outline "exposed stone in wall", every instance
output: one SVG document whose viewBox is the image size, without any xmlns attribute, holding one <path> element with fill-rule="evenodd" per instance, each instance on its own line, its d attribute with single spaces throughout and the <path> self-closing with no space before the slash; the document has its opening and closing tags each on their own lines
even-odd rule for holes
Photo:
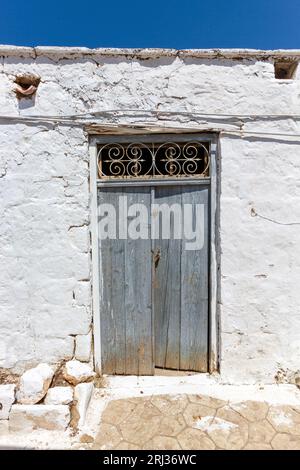
<svg viewBox="0 0 300 470">
<path fill-rule="evenodd" d="M 9 421 L 9 427 L 10 431 L 14 431 L 27 432 L 34 429 L 61 430 L 66 429 L 70 421 L 70 411 L 68 405 L 17 405 L 12 405 Z"/>
<path fill-rule="evenodd" d="M 94 388 L 93 380 L 96 375 L 88 365 L 75 360 L 66 364 L 66 369 L 71 375 L 66 378 L 77 386 L 69 385 L 57 386 L 52 379 L 62 368 L 61 364 L 55 368 L 45 363 L 41 363 L 37 367 L 28 370 L 21 375 L 17 386 L 13 384 L 6 384 L 0 385 L 0 420 L 8 420 L 9 431 L 28 431 L 36 429 L 59 430 L 64 430 L 70 425 L 76 431 L 84 425 L 86 414 Z"/>
<path fill-rule="evenodd" d="M 77 360 L 73 360 L 67 362 L 64 367 L 63 374 L 66 381 L 73 385 L 77 385 L 83 382 L 89 382 L 93 380 L 95 376 L 95 374 L 90 366 L 87 364 L 82 363 Z"/>
<path fill-rule="evenodd" d="M 51 383 L 54 373 L 54 369 L 47 364 L 43 363 L 36 367 L 28 370 L 21 376 L 17 394 L 17 399 L 19 403 L 26 404 L 34 404 L 39 402 L 46 394 Z"/>
<path fill-rule="evenodd" d="M 71 410 L 72 418 L 70 423 L 72 427 L 77 428 L 82 427 L 85 421 L 87 411 L 91 398 L 94 389 L 94 385 L 91 381 L 90 383 L 81 383 L 75 386 L 74 391 L 74 402 L 73 406 Z"/>
<path fill-rule="evenodd" d="M 73 400 L 73 391 L 72 387 L 68 387 L 58 386 L 49 389 L 46 396 L 44 401 L 46 405 L 69 405 Z"/>
<path fill-rule="evenodd" d="M 8 419 L 9 414 L 11 409 L 11 407 L 15 400 L 15 385 L 13 384 L 6 384 L 4 385 L 0 385 L 0 420 L 7 419 Z"/>
</svg>

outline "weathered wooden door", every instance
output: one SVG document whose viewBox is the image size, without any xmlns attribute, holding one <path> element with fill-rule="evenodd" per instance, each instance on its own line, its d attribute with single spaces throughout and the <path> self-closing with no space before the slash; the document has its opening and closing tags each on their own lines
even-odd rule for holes
<svg viewBox="0 0 300 470">
<path fill-rule="evenodd" d="M 178 178 L 179 182 L 155 177 L 137 183 L 138 163 L 147 161 L 145 153 L 139 153 L 142 144 L 137 144 L 131 158 L 127 146 L 123 154 L 119 144 L 111 158 L 109 146 L 99 157 L 98 165 L 100 174 L 107 172 L 110 178 L 99 185 L 98 208 L 105 208 L 110 205 L 114 208 L 114 217 L 118 224 L 117 229 L 113 224 L 108 230 L 116 228 L 116 236 L 99 237 L 99 248 L 101 351 L 102 372 L 108 374 L 153 375 L 156 367 L 163 368 L 206 372 L 208 368 L 209 257 L 209 213 L 210 185 L 202 166 L 202 181 L 189 179 L 186 184 Z M 185 233 L 178 234 L 178 225 L 171 209 L 169 214 L 170 236 L 165 236 L 161 224 L 158 233 L 152 228 L 162 214 L 156 211 L 161 206 L 172 208 L 176 206 L 182 221 L 185 216 L 185 208 L 189 206 L 192 222 L 192 229 L 201 230 L 201 245 L 193 249 L 187 249 Z M 129 236 L 130 215 L 128 209 L 134 205 L 143 206 L 150 216 L 142 228 L 143 236 Z M 134 162 L 129 177 L 123 180 L 113 179 L 116 173 L 107 166 Z M 202 223 L 198 228 L 196 218 L 198 207 L 201 207 Z M 99 225 L 99 234 L 103 229 L 103 216 Z M 161 173 L 163 158 L 157 167 Z M 145 163 L 140 163 L 142 170 L 146 173 Z M 158 150 L 152 146 L 152 157 Z M 191 164 L 191 158 L 188 152 L 187 164 Z M 119 157 L 119 152 L 127 158 Z"/>
</svg>

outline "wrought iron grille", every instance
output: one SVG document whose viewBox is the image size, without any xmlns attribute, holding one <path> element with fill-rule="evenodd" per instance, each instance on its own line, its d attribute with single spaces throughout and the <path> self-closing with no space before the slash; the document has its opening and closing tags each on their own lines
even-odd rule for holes
<svg viewBox="0 0 300 470">
<path fill-rule="evenodd" d="M 150 143 L 136 142 L 123 144 L 119 143 L 110 143 L 103 145 L 99 145 L 97 161 L 98 167 L 98 175 L 100 179 L 122 179 L 163 178 L 167 177 L 180 178 L 205 178 L 209 177 L 210 156 L 209 145 L 207 142 L 190 141 L 182 143 L 176 142 Z"/>
</svg>

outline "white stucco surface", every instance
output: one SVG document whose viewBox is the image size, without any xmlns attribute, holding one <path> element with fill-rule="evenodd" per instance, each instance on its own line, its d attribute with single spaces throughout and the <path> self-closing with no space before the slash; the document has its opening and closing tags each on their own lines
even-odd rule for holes
<svg viewBox="0 0 300 470">
<path fill-rule="evenodd" d="M 220 267 L 219 300 L 220 338 L 220 369 L 222 382 L 230 383 L 292 381 L 300 366 L 300 303 L 299 299 L 300 265 L 299 231 L 300 227 L 300 131 L 297 117 L 229 118 L 219 114 L 246 115 L 300 115 L 300 70 L 291 81 L 274 78 L 274 59 L 287 56 L 298 59 L 299 51 L 258 52 L 170 51 L 123 51 L 40 48 L 13 48 L 8 46 L 0 48 L 0 302 L 0 368 L 20 372 L 40 362 L 54 363 L 73 358 L 76 349 L 79 356 L 90 348 L 81 342 L 88 337 L 92 323 L 90 241 L 89 138 L 85 124 L 120 126 L 133 124 L 198 131 L 216 131 L 219 135 L 219 211 Z M 8 116 L 64 116 L 105 110 L 118 110 L 118 114 L 90 118 L 78 123 L 34 119 L 30 121 L 8 120 Z M 15 77 L 26 73 L 36 74 L 41 80 L 34 99 L 17 99 L 14 90 Z M 216 116 L 206 116 L 194 113 L 207 113 Z M 150 114 L 144 110 L 157 111 Z"/>
</svg>

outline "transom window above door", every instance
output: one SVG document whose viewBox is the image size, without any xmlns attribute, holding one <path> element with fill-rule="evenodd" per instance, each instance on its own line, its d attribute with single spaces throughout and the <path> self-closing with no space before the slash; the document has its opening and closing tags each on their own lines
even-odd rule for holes
<svg viewBox="0 0 300 470">
<path fill-rule="evenodd" d="M 98 178 L 103 180 L 128 179 L 142 179 L 149 178 L 153 179 L 170 177 L 173 178 L 209 178 L 210 162 L 210 143 L 192 140 L 186 141 L 175 140 L 173 141 L 145 142 L 137 140 L 133 142 L 112 142 L 104 144 L 99 144 L 97 150 Z"/>
</svg>

